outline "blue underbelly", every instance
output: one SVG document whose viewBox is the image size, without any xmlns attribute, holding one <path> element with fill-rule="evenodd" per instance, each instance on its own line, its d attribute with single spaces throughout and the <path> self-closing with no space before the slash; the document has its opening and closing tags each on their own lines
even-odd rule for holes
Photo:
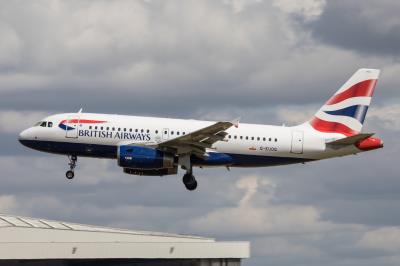
<svg viewBox="0 0 400 266">
<path fill-rule="evenodd" d="M 86 157 L 103 158 L 116 159 L 117 157 L 118 147 L 113 145 L 88 144 L 82 143 L 60 142 L 29 140 L 19 140 L 23 145 L 33 149 L 45 152 L 58 154 L 82 156 Z M 209 158 L 201 159 L 192 155 L 191 160 L 194 166 L 221 166 L 244 167 L 257 167 L 283 165 L 311 161 L 310 159 L 283 157 L 251 155 L 239 154 L 227 154 L 215 153 Z"/>
</svg>

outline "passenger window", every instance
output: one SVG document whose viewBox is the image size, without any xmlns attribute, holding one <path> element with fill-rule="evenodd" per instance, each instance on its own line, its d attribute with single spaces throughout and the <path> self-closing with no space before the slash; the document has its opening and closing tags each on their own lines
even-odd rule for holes
<svg viewBox="0 0 400 266">
<path fill-rule="evenodd" d="M 103 130 L 105 128 L 102 127 L 99 129 Z"/>
<path fill-rule="evenodd" d="M 118 131 L 121 131 L 121 128 L 118 128 Z"/>
<path fill-rule="evenodd" d="M 181 133 L 184 135 L 185 135 L 185 132 Z"/>
<path fill-rule="evenodd" d="M 48 127 L 50 127 L 50 129 L 53 125 L 53 123 L 52 122 L 48 122 Z"/>
<path fill-rule="evenodd" d="M 277 138 L 275 138 L 275 142 L 277 142 Z"/>
<path fill-rule="evenodd" d="M 89 126 L 90 131 L 92 128 L 92 126 Z"/>
<path fill-rule="evenodd" d="M 266 138 L 264 136 L 263 141 L 266 141 Z"/>
<path fill-rule="evenodd" d="M 138 129 L 135 129 L 135 132 L 138 132 Z"/>
<path fill-rule="evenodd" d="M 155 130 L 155 134 L 158 134 L 158 130 Z"/>
<path fill-rule="evenodd" d="M 171 131 L 171 135 L 175 134 L 174 133 L 174 131 Z"/>
<path fill-rule="evenodd" d="M 164 131 L 164 134 L 167 135 L 168 133 L 168 131 Z"/>
<path fill-rule="evenodd" d="M 108 127 L 106 129 L 108 132 L 110 128 Z"/>
<path fill-rule="evenodd" d="M 115 128 L 113 126 L 112 131 L 115 131 Z"/>
<path fill-rule="evenodd" d="M 254 137 L 251 137 L 251 140 L 254 140 Z"/>
<path fill-rule="evenodd" d="M 257 137 L 257 141 L 261 140 L 260 139 L 260 137 Z"/>
<path fill-rule="evenodd" d="M 247 135 L 245 138 L 247 141 L 249 139 Z"/>
<path fill-rule="evenodd" d="M 95 130 L 97 130 L 97 126 L 95 126 Z"/>
<path fill-rule="evenodd" d="M 141 129 L 141 133 L 145 132 L 143 131 L 145 130 Z"/>
<path fill-rule="evenodd" d="M 268 140 L 270 143 L 272 139 L 270 138 Z"/>
<path fill-rule="evenodd" d="M 130 127 L 129 132 L 132 132 L 132 128 L 131 129 Z"/>
<path fill-rule="evenodd" d="M 123 131 L 126 132 L 126 128 L 124 128 Z"/>
<path fill-rule="evenodd" d="M 234 139 L 237 139 L 237 136 L 235 134 Z"/>
<path fill-rule="evenodd" d="M 177 135 L 180 135 L 180 133 L 181 132 L 177 131 Z"/>
<path fill-rule="evenodd" d="M 149 133 L 150 132 L 148 128 L 146 131 L 146 133 Z"/>
<path fill-rule="evenodd" d="M 240 136 L 240 139 L 243 139 L 243 136 Z"/>
</svg>

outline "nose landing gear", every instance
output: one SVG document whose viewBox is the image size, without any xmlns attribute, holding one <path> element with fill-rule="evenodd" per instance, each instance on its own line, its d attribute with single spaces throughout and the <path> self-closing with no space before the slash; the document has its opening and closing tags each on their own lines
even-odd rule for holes
<svg viewBox="0 0 400 266">
<path fill-rule="evenodd" d="M 77 156 L 73 155 L 69 155 L 68 158 L 70 162 L 68 164 L 70 168 L 71 169 L 67 171 L 65 175 L 66 175 L 66 178 L 70 180 L 74 178 L 74 170 L 76 166 L 77 162 Z"/>
</svg>

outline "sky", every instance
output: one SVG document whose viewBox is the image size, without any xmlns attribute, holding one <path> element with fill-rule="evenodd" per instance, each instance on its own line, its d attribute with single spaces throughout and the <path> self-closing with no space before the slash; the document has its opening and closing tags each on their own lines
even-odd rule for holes
<svg viewBox="0 0 400 266">
<path fill-rule="evenodd" d="M 0 1 L 0 212 L 4 213 L 107 226 L 208 236 L 223 240 L 251 241 L 251 258 L 244 261 L 244 265 L 299 265 L 388 266 L 400 264 L 400 168 L 399 160 L 400 106 L 400 32 L 399 1 L 258 0 L 112 1 L 62 0 Z M 268 168 L 244 169 L 194 169 L 200 186 L 196 192 L 186 192 L 181 182 L 182 170 L 177 176 L 153 177 L 124 175 L 114 160 L 80 158 L 74 181 L 66 181 L 67 158 L 28 150 L 17 142 L 18 133 L 47 115 L 56 113 L 77 111 L 126 114 L 216 120 L 232 119 L 241 116 L 241 122 L 294 125 L 306 121 L 357 69 L 363 67 L 383 70 L 363 130 L 375 133 L 385 141 L 384 149 L 348 157 L 297 165 Z"/>
</svg>

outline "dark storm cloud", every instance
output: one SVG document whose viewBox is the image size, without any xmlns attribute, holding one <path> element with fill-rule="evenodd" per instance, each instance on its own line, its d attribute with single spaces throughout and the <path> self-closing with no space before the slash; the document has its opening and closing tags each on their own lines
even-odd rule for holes
<svg viewBox="0 0 400 266">
<path fill-rule="evenodd" d="M 310 27 L 315 38 L 330 45 L 334 45 L 360 53 L 371 55 L 377 55 L 390 56 L 397 60 L 399 59 L 400 36 L 400 18 L 398 14 L 400 7 L 399 1 L 393 0 L 386 0 L 382 1 L 328 1 L 325 9 L 323 13 L 317 21 L 310 23 Z"/>
</svg>

